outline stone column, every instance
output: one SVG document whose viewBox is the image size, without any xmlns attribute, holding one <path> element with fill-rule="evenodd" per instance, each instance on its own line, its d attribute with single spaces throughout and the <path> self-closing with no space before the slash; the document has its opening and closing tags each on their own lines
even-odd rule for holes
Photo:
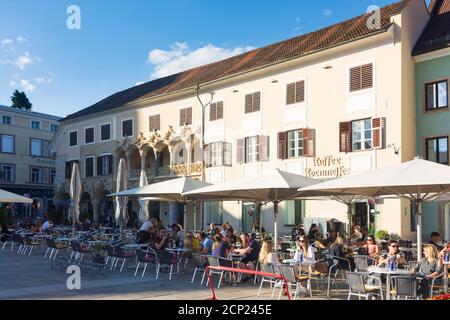
<svg viewBox="0 0 450 320">
<path fill-rule="evenodd" d="M 141 149 L 140 148 L 139 152 L 141 160 L 141 170 L 145 170 L 145 166 L 147 151 L 145 151 Z"/>
<path fill-rule="evenodd" d="M 173 175 L 173 171 L 174 167 L 173 162 L 174 158 L 173 160 L 173 152 L 174 146 L 169 145 L 168 147 L 170 158 L 169 162 L 170 166 L 170 175 Z"/>
<path fill-rule="evenodd" d="M 192 149 L 191 141 L 189 141 L 185 143 L 187 151 L 187 171 L 186 169 L 187 175 L 190 175 L 191 171 L 191 165 L 192 161 L 191 156 L 192 152 L 191 147 Z"/>
</svg>

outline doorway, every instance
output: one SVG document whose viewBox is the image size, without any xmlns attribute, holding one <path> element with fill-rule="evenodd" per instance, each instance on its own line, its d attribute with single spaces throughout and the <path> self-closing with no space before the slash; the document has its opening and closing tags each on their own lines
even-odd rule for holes
<svg viewBox="0 0 450 320">
<path fill-rule="evenodd" d="M 260 221 L 260 206 L 254 203 L 246 202 L 244 202 L 242 206 L 242 231 L 248 233 L 252 232 L 253 224 L 257 222 L 259 223 Z"/>
</svg>

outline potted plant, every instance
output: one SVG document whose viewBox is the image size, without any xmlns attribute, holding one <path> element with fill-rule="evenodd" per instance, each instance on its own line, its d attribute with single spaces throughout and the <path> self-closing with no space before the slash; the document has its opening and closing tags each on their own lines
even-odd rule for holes
<svg viewBox="0 0 450 320">
<path fill-rule="evenodd" d="M 104 257 L 101 253 L 102 251 L 106 249 L 106 247 L 104 244 L 100 243 L 94 243 L 92 246 L 92 250 L 94 254 L 94 255 L 92 259 L 93 263 L 104 264 Z"/>
<path fill-rule="evenodd" d="M 378 230 L 380 231 L 377 231 L 376 235 L 376 239 L 379 240 L 389 240 L 389 233 L 387 231 L 383 230 Z"/>
</svg>

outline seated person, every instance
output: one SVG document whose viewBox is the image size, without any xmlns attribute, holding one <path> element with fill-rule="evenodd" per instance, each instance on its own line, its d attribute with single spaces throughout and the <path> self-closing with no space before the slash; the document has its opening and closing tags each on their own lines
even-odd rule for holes
<svg viewBox="0 0 450 320">
<path fill-rule="evenodd" d="M 190 250 L 190 253 L 195 253 L 200 251 L 200 243 L 198 238 L 194 237 L 192 232 L 187 232 L 185 237 L 184 240 L 184 248 Z"/>
<path fill-rule="evenodd" d="M 201 247 L 201 254 L 206 255 L 212 255 L 212 246 L 214 242 L 211 237 L 204 232 L 201 232 L 199 236 L 200 237 Z"/>
<path fill-rule="evenodd" d="M 345 241 L 343 237 L 339 235 L 338 235 L 334 243 L 330 246 L 329 253 L 331 255 L 335 257 L 341 258 L 345 258 Z M 352 267 L 346 260 L 338 259 L 338 262 L 337 267 L 341 269 L 345 269 L 348 270 Z M 328 261 L 329 266 L 335 265 L 334 264 L 334 260 L 330 258 Z"/>
<path fill-rule="evenodd" d="M 354 231 L 350 238 L 350 243 L 352 244 L 356 244 L 362 238 L 361 227 L 359 225 L 355 225 L 354 227 Z"/>
<path fill-rule="evenodd" d="M 46 230 L 51 230 L 54 226 L 53 222 L 51 220 L 47 220 L 42 226 L 43 233 L 44 232 L 48 231 Z"/>
<path fill-rule="evenodd" d="M 431 240 L 430 239 L 429 244 L 431 244 L 435 246 L 438 252 L 442 251 L 444 249 L 444 245 L 443 247 L 441 236 L 439 232 L 432 232 L 430 236 Z"/>
<path fill-rule="evenodd" d="M 153 246 L 153 250 L 157 251 L 161 250 L 165 250 L 167 246 L 167 239 L 168 241 L 167 231 L 164 229 L 160 229 L 158 235 L 154 241 Z"/>
<path fill-rule="evenodd" d="M 379 246 L 377 245 L 375 240 L 374 237 L 370 236 L 367 237 L 367 242 L 362 247 L 366 249 L 368 255 L 372 258 L 374 258 L 378 256 L 379 254 Z"/>
<path fill-rule="evenodd" d="M 236 249 L 235 252 L 243 256 L 241 259 L 239 266 L 241 269 L 245 269 L 254 270 L 258 259 L 259 255 L 260 248 L 258 243 L 255 239 L 251 239 L 248 233 L 243 233 L 241 236 L 241 241 L 243 245 L 249 244 L 244 247 L 240 249 Z M 251 277 L 246 277 L 242 281 L 246 281 Z"/>
<path fill-rule="evenodd" d="M 403 268 L 406 263 L 406 261 L 404 257 L 401 253 L 399 249 L 399 245 L 398 241 L 394 240 L 390 240 L 389 243 L 389 250 L 388 254 L 380 258 L 378 262 L 378 266 L 383 266 L 388 267 L 389 262 L 393 260 L 395 260 L 396 263 L 399 269 Z"/>
<path fill-rule="evenodd" d="M 217 233 L 214 237 L 214 242 L 212 246 L 212 256 L 220 258 L 227 258 L 228 254 L 228 246 L 227 244 L 223 239 L 222 235 L 218 234 Z"/>
<path fill-rule="evenodd" d="M 315 261 L 315 257 L 316 249 L 313 245 L 309 245 L 306 237 L 304 236 L 300 236 L 299 240 L 297 243 L 297 249 L 294 256 L 294 260 L 297 261 L 303 260 L 312 263 L 316 262 Z M 308 267 L 306 267 L 306 271 L 308 271 Z"/>
<path fill-rule="evenodd" d="M 418 291 L 422 296 L 424 298 L 428 298 L 429 294 L 429 289 L 432 279 L 438 276 L 443 267 L 442 258 L 440 260 L 438 257 L 438 253 L 436 249 L 433 245 L 426 245 L 423 250 L 425 256 L 419 263 L 417 267 L 412 270 L 412 273 L 415 273 L 416 276 L 421 279 L 420 282 Z"/>
<path fill-rule="evenodd" d="M 369 229 L 366 227 L 362 227 L 361 230 L 362 237 L 358 240 L 359 243 L 363 243 L 367 242 L 367 238 L 369 237 Z"/>
</svg>

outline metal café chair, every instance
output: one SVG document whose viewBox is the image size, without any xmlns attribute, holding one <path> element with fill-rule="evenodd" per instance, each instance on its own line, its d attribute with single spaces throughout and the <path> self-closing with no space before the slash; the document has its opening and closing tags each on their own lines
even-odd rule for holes
<svg viewBox="0 0 450 320">
<path fill-rule="evenodd" d="M 193 283 L 196 275 L 197 271 L 203 272 L 203 275 L 201 281 L 201 286 L 203 283 L 206 271 L 206 260 L 205 262 L 206 257 L 202 255 L 197 253 L 193 253 L 192 256 L 193 261 L 194 265 L 194 271 L 191 283 Z"/>
<path fill-rule="evenodd" d="M 277 282 L 276 278 L 266 277 L 267 276 L 262 276 L 260 281 L 261 281 L 257 296 L 258 298 L 260 295 L 260 293 L 264 283 L 269 283 L 272 291 L 272 294 L 271 299 L 273 299 L 275 291 L 275 285 Z M 273 265 L 271 264 L 260 264 L 260 271 L 263 272 L 276 274 L 275 269 Z"/>
<path fill-rule="evenodd" d="M 417 280 L 416 276 L 412 275 L 410 276 L 396 276 L 392 277 L 392 282 L 393 288 L 391 292 L 397 301 L 402 299 L 407 300 L 418 300 L 422 299 L 422 296 L 418 294 L 418 289 Z"/>
<path fill-rule="evenodd" d="M 364 279 L 364 274 L 352 272 L 347 272 L 346 274 L 348 286 L 349 286 L 349 291 L 348 300 L 351 300 L 351 296 L 357 296 L 359 299 L 364 298 L 368 301 L 371 295 L 379 295 L 383 299 L 382 292 L 382 286 L 373 286 L 365 284 Z"/>
</svg>

